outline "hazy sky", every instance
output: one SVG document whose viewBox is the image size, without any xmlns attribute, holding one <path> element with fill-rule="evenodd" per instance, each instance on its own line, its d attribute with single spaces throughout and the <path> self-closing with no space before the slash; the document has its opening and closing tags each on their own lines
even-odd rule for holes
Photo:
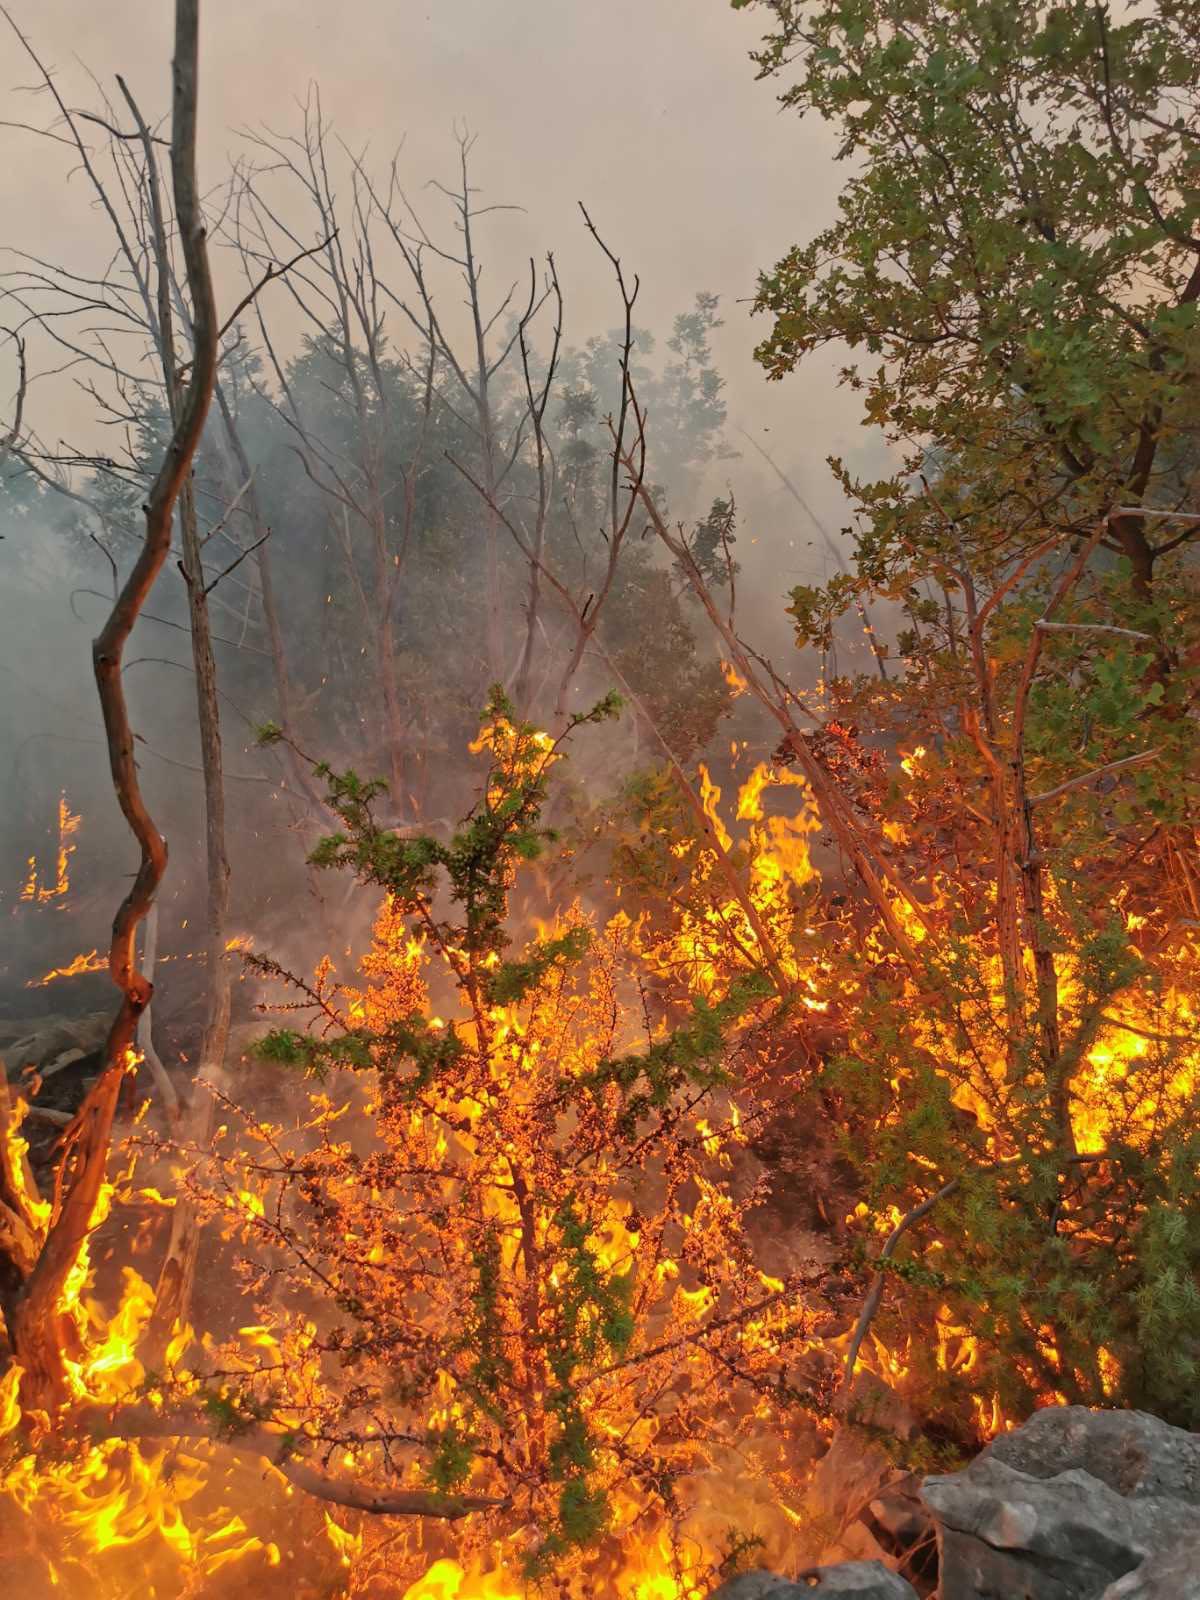
<svg viewBox="0 0 1200 1600">
<path fill-rule="evenodd" d="M 607 238 L 643 279 L 639 320 L 661 331 L 699 288 L 720 293 L 727 321 L 717 352 L 728 386 L 731 422 L 753 428 L 837 524 L 841 510 L 823 462 L 829 452 L 857 455 L 866 444 L 852 397 L 835 389 L 832 359 L 782 385 L 768 385 L 750 355 L 758 330 L 745 305 L 759 270 L 830 216 L 840 175 L 825 131 L 777 108 L 772 85 L 756 82 L 748 53 L 758 38 L 758 19 L 717 0 L 347 0 L 204 0 L 202 8 L 202 179 L 216 183 L 247 124 L 295 128 L 298 99 L 318 80 L 327 114 L 351 146 L 369 145 L 382 162 L 403 138 L 402 169 L 414 197 L 429 176 L 452 177 L 454 119 L 466 118 L 479 137 L 473 173 L 488 199 L 519 203 L 524 213 L 497 218 L 489 240 L 495 285 L 517 273 L 528 256 L 554 249 L 567 295 L 567 338 L 578 340 L 616 321 L 611 280 L 583 230 L 575 202 L 583 199 Z M 69 104 L 95 104 L 85 68 L 115 93 L 113 73 L 123 72 L 145 110 L 168 108 L 172 4 L 159 0 L 7 0 L 14 16 L 56 71 Z M 65 183 L 65 151 L 0 127 L 0 154 L 7 198 L 1 242 L 76 265 L 108 246 L 82 178 Z M 45 437 L 76 428 L 74 401 L 44 388 L 31 405 L 31 420 Z M 8 41 L 0 49 L 0 88 L 30 83 L 31 71 Z M 45 107 L 27 95 L 9 95 L 1 117 L 36 119 Z M 752 477 L 749 460 L 733 474 Z"/>
</svg>

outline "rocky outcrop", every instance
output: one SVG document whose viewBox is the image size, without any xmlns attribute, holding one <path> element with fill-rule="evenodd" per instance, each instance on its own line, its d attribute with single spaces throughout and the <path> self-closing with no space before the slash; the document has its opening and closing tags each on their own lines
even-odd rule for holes
<svg viewBox="0 0 1200 1600">
<path fill-rule="evenodd" d="M 1169 1567 L 1179 1542 L 1200 1533 L 1200 1438 L 1145 1414 L 1064 1407 L 1039 1411 L 1020 1429 L 996 1439 L 963 1473 L 926 1479 L 922 1493 L 938 1524 L 942 1600 L 1099 1600 L 1115 1587 L 1117 1600 L 1142 1593 L 1132 1581 L 1140 1575 L 1154 1583 L 1152 1560 Z M 1200 1595 L 1200 1572 L 1194 1571 L 1194 1588 L 1177 1592 Z"/>
<path fill-rule="evenodd" d="M 912 1485 L 879 1454 L 853 1459 L 851 1430 L 840 1435 L 817 1471 L 817 1501 L 845 1516 L 856 1502 L 871 1514 L 852 1518 L 861 1535 L 884 1536 L 893 1521 L 897 1538 L 919 1533 L 922 1517 L 933 1517 L 939 1549 L 939 1600 L 1200 1600 L 1200 1437 L 1143 1413 L 1065 1407 L 1040 1410 L 1021 1428 L 997 1438 L 961 1473 L 925 1478 L 915 1510 Z M 851 1560 L 810 1568 L 787 1580 L 761 1571 L 731 1580 L 715 1593 L 722 1600 L 800 1600 L 800 1596 L 855 1596 L 859 1600 L 915 1600 L 916 1591 L 883 1560 Z"/>
<path fill-rule="evenodd" d="M 44 1080 L 101 1050 L 112 1021 L 112 1009 L 89 1013 L 80 1017 L 46 1016 L 25 1022 L 0 1019 L 0 1056 L 6 1065 L 8 1078 L 16 1082 L 25 1071 L 37 1071 Z"/>
<path fill-rule="evenodd" d="M 784 1579 L 765 1572 L 746 1573 L 730 1580 L 716 1591 L 710 1600 L 820 1600 L 824 1596 L 837 1596 L 841 1600 L 916 1600 L 916 1593 L 908 1583 L 878 1561 L 844 1563 L 807 1569 L 794 1579 Z"/>
<path fill-rule="evenodd" d="M 998 1436 L 976 1460 L 996 1459 L 1025 1474 L 1044 1479 L 1072 1469 L 1086 1472 L 1123 1497 L 1138 1500 L 1173 1500 L 1185 1505 L 1200 1506 L 1200 1436 L 1173 1426 L 1147 1413 L 1122 1410 L 1091 1410 L 1082 1406 L 1048 1407 L 1033 1414 L 1018 1430 Z"/>
<path fill-rule="evenodd" d="M 1150 1551 L 1130 1504 L 1085 1472 L 1072 1470 L 1046 1480 L 1033 1479 L 993 1459 L 976 1463 L 962 1475 L 926 1483 L 926 1498 L 939 1523 L 942 1594 L 969 1600 L 995 1600 L 1018 1595 L 1024 1600 L 1093 1600 L 1115 1579 L 1134 1570 Z"/>
</svg>

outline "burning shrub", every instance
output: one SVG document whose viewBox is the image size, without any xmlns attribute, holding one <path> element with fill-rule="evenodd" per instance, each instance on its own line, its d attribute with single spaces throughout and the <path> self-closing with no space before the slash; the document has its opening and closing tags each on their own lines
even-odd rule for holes
<svg viewBox="0 0 1200 1600">
<path fill-rule="evenodd" d="M 729 1030 L 773 1009 L 770 984 L 752 971 L 694 994 L 683 1015 L 650 1020 L 637 982 L 645 961 L 625 917 L 601 927 L 577 909 L 518 949 L 507 927 L 508 897 L 518 874 L 550 841 L 541 820 L 549 776 L 563 743 L 520 722 L 498 692 L 477 745 L 489 762 L 481 801 L 448 842 L 382 829 L 371 813 L 379 786 L 324 771 L 342 827 L 313 856 L 385 892 L 361 988 L 337 982 L 327 965 L 312 982 L 290 979 L 311 1025 L 269 1032 L 260 1053 L 319 1080 L 301 1128 L 289 1131 L 245 1116 L 192 1187 L 212 1197 L 247 1244 L 241 1268 L 259 1302 L 261 1362 L 247 1364 L 244 1341 L 215 1363 L 228 1375 L 203 1386 L 229 1426 L 287 1430 L 287 1448 L 308 1460 L 333 1461 L 380 1486 L 380 1500 L 423 1493 L 447 1516 L 480 1511 L 459 1541 L 460 1560 L 488 1546 L 498 1571 L 566 1580 L 581 1547 L 664 1538 L 681 1514 L 681 1483 L 772 1415 L 786 1365 L 807 1349 L 813 1319 L 803 1291 L 821 1269 L 778 1280 L 757 1270 L 743 1224 L 760 1191 L 733 1192 L 729 1153 L 746 1138 L 726 1066 Z M 708 1539 L 671 1559 L 701 1583 L 721 1555 Z M 787 1499 L 787 1457 L 756 1470 L 774 1478 L 770 1501 Z M 616 714 L 611 698 L 567 728 Z M 286 977 L 271 960 L 257 961 L 263 976 Z"/>
</svg>

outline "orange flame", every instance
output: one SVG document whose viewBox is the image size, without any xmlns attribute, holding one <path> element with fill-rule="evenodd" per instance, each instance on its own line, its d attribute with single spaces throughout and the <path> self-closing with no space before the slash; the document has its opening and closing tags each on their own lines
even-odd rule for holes
<svg viewBox="0 0 1200 1600">
<path fill-rule="evenodd" d="M 82 974 L 104 970 L 108 961 L 107 954 L 102 955 L 96 948 L 88 952 L 77 955 L 66 966 L 53 968 L 39 979 L 29 980 L 25 987 L 42 987 L 60 979 L 74 977 Z"/>
<path fill-rule="evenodd" d="M 65 790 L 60 795 L 57 812 L 57 832 L 58 838 L 53 876 L 43 880 L 36 856 L 28 857 L 26 878 L 20 894 L 20 900 L 27 903 L 46 903 L 64 898 L 70 890 L 69 868 L 70 858 L 76 847 L 72 840 L 81 823 L 81 815 L 71 812 Z"/>
</svg>

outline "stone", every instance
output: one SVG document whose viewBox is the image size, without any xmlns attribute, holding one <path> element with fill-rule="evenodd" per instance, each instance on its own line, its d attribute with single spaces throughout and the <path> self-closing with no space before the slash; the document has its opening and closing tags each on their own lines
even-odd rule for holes
<svg viewBox="0 0 1200 1600">
<path fill-rule="evenodd" d="M 1200 1525 L 1171 1540 L 1166 1548 L 1151 1556 L 1132 1572 L 1121 1578 L 1104 1590 L 1101 1600 L 1196 1600 L 1200 1593 Z"/>
<path fill-rule="evenodd" d="M 1081 1406 L 1047 1407 L 1034 1413 L 1019 1429 L 997 1436 L 977 1459 L 996 1459 L 1032 1477 L 1047 1478 L 1076 1467 L 1085 1471 L 1125 1498 L 1164 1497 L 1200 1505 L 1200 1436 L 1177 1428 L 1148 1413 L 1122 1410 L 1092 1410 Z"/>
<path fill-rule="evenodd" d="M 951 1600 L 1095 1600 L 1112 1580 L 1132 1571 L 1150 1550 L 1129 1503 L 1085 1472 L 1073 1470 L 1048 1479 L 1032 1478 L 999 1462 L 979 1460 L 962 1474 L 926 1481 L 924 1495 L 940 1527 L 942 1593 Z"/>
<path fill-rule="evenodd" d="M 794 1582 L 767 1571 L 758 1570 L 741 1574 L 724 1582 L 711 1596 L 709 1600 L 796 1600 L 811 1593 L 809 1589 L 801 1590 Z"/>
<path fill-rule="evenodd" d="M 39 1071 L 45 1076 L 102 1049 L 112 1022 L 112 1010 L 89 1013 L 79 1017 L 49 1016 L 26 1022 L 0 1020 L 0 1057 L 5 1062 L 9 1081 L 16 1083 L 26 1069 Z"/>
<path fill-rule="evenodd" d="M 997 1438 L 962 1473 L 925 1479 L 923 1497 L 938 1523 L 942 1600 L 1102 1600 L 1115 1585 L 1131 1583 L 1154 1560 L 1166 1560 L 1181 1531 L 1200 1527 L 1200 1438 L 1142 1413 L 1059 1407 L 1038 1411 L 1022 1428 Z M 1193 1564 L 1194 1588 L 1163 1591 L 1164 1597 L 1200 1596 L 1200 1569 Z M 1143 1593 L 1135 1586 L 1114 1590 L 1118 1600 Z"/>
<path fill-rule="evenodd" d="M 838 1596 L 845 1600 L 917 1600 L 916 1591 L 902 1578 L 877 1561 L 842 1563 L 808 1569 L 793 1579 L 785 1579 L 766 1572 L 751 1572 L 731 1579 L 714 1592 L 710 1600 L 818 1600 L 827 1596 Z"/>
</svg>

